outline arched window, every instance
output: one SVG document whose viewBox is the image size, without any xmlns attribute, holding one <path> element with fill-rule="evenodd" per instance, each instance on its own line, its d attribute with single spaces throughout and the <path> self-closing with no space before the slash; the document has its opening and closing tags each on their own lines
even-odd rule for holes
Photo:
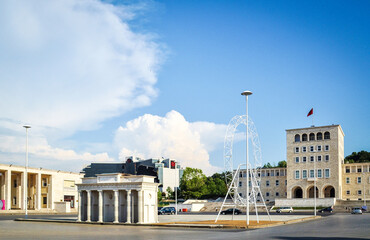
<svg viewBox="0 0 370 240">
<path fill-rule="evenodd" d="M 320 132 L 318 133 L 317 134 L 317 138 L 316 136 L 317 140 L 322 140 L 322 133 Z"/>
<path fill-rule="evenodd" d="M 330 133 L 329 132 L 325 132 L 324 135 L 324 139 L 330 139 Z"/>
<path fill-rule="evenodd" d="M 295 142 L 300 142 L 300 136 L 301 135 L 297 134 L 295 136 Z"/>
<path fill-rule="evenodd" d="M 302 137 L 302 141 L 307 141 L 307 134 L 303 134 Z"/>
<path fill-rule="evenodd" d="M 315 134 L 314 133 L 310 133 L 309 135 L 309 139 L 310 141 L 314 141 L 315 139 Z"/>
</svg>

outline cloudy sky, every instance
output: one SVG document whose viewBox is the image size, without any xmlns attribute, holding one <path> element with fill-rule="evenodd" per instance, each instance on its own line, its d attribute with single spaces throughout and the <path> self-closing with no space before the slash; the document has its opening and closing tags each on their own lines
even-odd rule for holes
<svg viewBox="0 0 370 240">
<path fill-rule="evenodd" d="M 250 97 L 249 111 L 259 133 L 264 162 L 277 162 L 285 159 L 285 129 L 311 126 L 313 120 L 305 115 L 314 107 L 314 125 L 341 124 L 345 134 L 345 155 L 362 150 L 370 151 L 368 119 L 370 119 L 370 98 L 368 93 L 370 74 L 370 4 L 365 1 L 312 1 L 308 2 L 290 1 L 129 1 L 68 0 L 64 1 L 10 0 L 0 2 L 0 163 L 23 165 L 25 157 L 25 124 L 30 124 L 29 136 L 30 166 L 73 171 L 79 171 L 87 164 L 98 161 L 122 161 L 126 155 L 173 158 L 178 160 L 185 166 L 202 168 L 207 174 L 223 170 L 223 144 L 226 127 L 232 116 L 244 114 L 245 100 L 239 94 L 246 89 L 255 93 Z M 234 149 L 236 163 L 244 158 L 243 127 L 239 127 Z"/>
</svg>

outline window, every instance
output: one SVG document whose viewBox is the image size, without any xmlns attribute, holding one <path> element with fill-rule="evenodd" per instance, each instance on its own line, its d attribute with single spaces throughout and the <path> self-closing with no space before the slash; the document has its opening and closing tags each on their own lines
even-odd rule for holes
<svg viewBox="0 0 370 240">
<path fill-rule="evenodd" d="M 295 153 L 299 153 L 299 147 L 295 147 Z"/>
<path fill-rule="evenodd" d="M 43 204 L 47 204 L 47 197 L 43 197 Z"/>
<path fill-rule="evenodd" d="M 322 140 L 322 133 L 320 132 L 318 133 L 317 134 L 317 140 Z"/>
<path fill-rule="evenodd" d="M 47 187 L 47 178 L 42 178 L 42 185 L 43 187 Z"/>
<path fill-rule="evenodd" d="M 314 170 L 310 170 L 310 178 L 314 178 Z"/>
<path fill-rule="evenodd" d="M 329 161 L 329 155 L 325 155 L 325 161 Z"/>
<path fill-rule="evenodd" d="M 242 172 L 240 172 L 239 177 L 242 178 L 243 176 Z"/>
<path fill-rule="evenodd" d="M 348 176 L 346 179 L 346 183 L 349 184 L 350 182 L 350 178 Z"/>
<path fill-rule="evenodd" d="M 330 147 L 329 149 L 329 145 L 325 145 L 324 149 L 325 151 L 329 151 Z"/>
<path fill-rule="evenodd" d="M 322 151 L 322 146 L 320 145 L 317 146 L 317 150 L 318 152 Z"/>
<path fill-rule="evenodd" d="M 267 179 L 266 184 L 267 187 L 270 186 L 270 183 Z"/>
<path fill-rule="evenodd" d="M 279 180 L 276 180 L 276 186 L 279 186 Z"/>
<path fill-rule="evenodd" d="M 330 176 L 330 169 L 325 169 L 325 178 L 329 178 Z"/>
<path fill-rule="evenodd" d="M 17 186 L 17 181 L 16 178 L 13 182 L 14 186 L 15 189 Z"/>
<path fill-rule="evenodd" d="M 242 187 L 242 182 L 240 180 L 239 185 L 239 187 Z"/>
<path fill-rule="evenodd" d="M 276 174 L 276 176 L 279 176 L 279 171 L 277 171 Z"/>
<path fill-rule="evenodd" d="M 301 135 L 297 134 L 295 136 L 295 142 L 300 142 L 300 136 Z"/>
<path fill-rule="evenodd" d="M 299 163 L 299 157 L 295 157 L 295 162 L 298 163 Z"/>
<path fill-rule="evenodd" d="M 347 190 L 346 193 L 348 195 L 350 195 L 350 190 Z"/>
<path fill-rule="evenodd" d="M 302 157 L 302 162 L 306 162 L 307 161 L 307 157 Z"/>
<path fill-rule="evenodd" d="M 241 193 L 238 194 L 240 195 L 238 196 L 243 197 L 243 194 Z"/>
<path fill-rule="evenodd" d="M 302 137 L 302 141 L 307 141 L 307 134 L 303 134 Z"/>
<path fill-rule="evenodd" d="M 278 197 L 279 196 L 279 192 L 276 192 L 276 196 Z"/>
<path fill-rule="evenodd" d="M 300 174 L 299 175 L 300 172 L 301 171 L 297 170 L 295 172 L 295 179 L 299 179 L 301 177 L 299 176 Z"/>
<path fill-rule="evenodd" d="M 287 185 L 287 180 L 285 180 L 285 185 Z M 369 189 L 369 191 L 370 191 L 370 190 Z"/>
<path fill-rule="evenodd" d="M 262 177 L 265 177 L 265 171 L 262 171 Z"/>
<path fill-rule="evenodd" d="M 310 156 L 310 161 L 313 162 L 314 162 L 314 156 Z"/>
<path fill-rule="evenodd" d="M 318 178 L 322 178 L 322 169 L 318 169 L 317 172 L 317 176 Z"/>
<path fill-rule="evenodd" d="M 358 190 L 358 195 L 361 195 L 362 194 L 362 190 Z"/>
<path fill-rule="evenodd" d="M 329 132 L 325 132 L 324 134 L 324 138 L 325 140 L 330 139 L 330 133 Z"/>
<path fill-rule="evenodd" d="M 13 205 L 16 205 L 17 203 L 17 198 L 15 197 L 13 197 Z"/>
<path fill-rule="evenodd" d="M 310 141 L 314 141 L 315 139 L 315 134 L 314 133 L 310 133 L 309 135 L 309 139 Z"/>
<path fill-rule="evenodd" d="M 313 152 L 314 150 L 314 146 L 310 146 L 310 152 Z"/>
<path fill-rule="evenodd" d="M 346 167 L 346 173 L 350 173 L 350 168 L 348 167 Z"/>
<path fill-rule="evenodd" d="M 357 170 L 358 173 L 361 173 L 362 171 L 361 167 L 360 169 L 359 167 Z"/>
<path fill-rule="evenodd" d="M 322 158 L 322 156 L 317 156 L 317 161 L 320 162 L 321 162 Z"/>
<path fill-rule="evenodd" d="M 307 178 L 307 170 L 303 170 L 302 173 L 302 178 L 305 179 Z"/>
<path fill-rule="evenodd" d="M 357 177 L 357 182 L 359 185 L 362 181 L 361 177 Z"/>
<path fill-rule="evenodd" d="M 271 171 L 271 176 L 274 176 L 274 171 Z"/>
<path fill-rule="evenodd" d="M 268 192 L 266 192 L 266 197 L 269 197 L 270 195 L 270 193 Z"/>
<path fill-rule="evenodd" d="M 305 146 L 303 147 L 302 148 L 302 152 L 306 152 L 306 150 L 307 150 Z"/>
<path fill-rule="evenodd" d="M 267 176 L 270 176 L 270 172 L 267 172 Z"/>
</svg>

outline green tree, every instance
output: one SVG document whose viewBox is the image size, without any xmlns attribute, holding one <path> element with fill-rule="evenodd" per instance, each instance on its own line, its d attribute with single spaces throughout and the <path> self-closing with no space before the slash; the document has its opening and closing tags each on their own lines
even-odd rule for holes
<svg viewBox="0 0 370 240">
<path fill-rule="evenodd" d="M 287 162 L 284 160 L 280 161 L 279 160 L 277 167 L 284 168 L 288 167 L 287 166 Z"/>
<path fill-rule="evenodd" d="M 355 153 L 357 152 L 353 152 L 352 154 L 345 157 L 344 162 L 347 163 L 355 163 L 370 162 L 370 152 L 369 152 L 362 150 L 362 151 Z"/>
<path fill-rule="evenodd" d="M 158 201 L 158 203 L 162 201 L 162 192 L 158 189 L 157 195 Z"/>
<path fill-rule="evenodd" d="M 169 186 L 166 190 L 167 194 L 167 199 L 174 199 L 174 192 Z"/>
<path fill-rule="evenodd" d="M 186 199 L 193 198 L 197 199 L 202 197 L 207 192 L 206 185 L 207 178 L 203 173 L 201 169 L 191 168 L 187 167 L 184 171 L 180 183 L 180 196 L 184 197 Z"/>
<path fill-rule="evenodd" d="M 269 162 L 267 164 L 263 164 L 265 165 L 261 168 L 273 168 L 273 167 Z"/>
</svg>

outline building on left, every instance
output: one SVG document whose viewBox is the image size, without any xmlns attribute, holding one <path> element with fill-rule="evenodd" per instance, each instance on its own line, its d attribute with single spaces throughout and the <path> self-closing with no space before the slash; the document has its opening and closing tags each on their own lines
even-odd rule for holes
<svg viewBox="0 0 370 240">
<path fill-rule="evenodd" d="M 83 174 L 56 170 L 51 170 L 40 168 L 36 168 L 28 167 L 27 174 L 27 184 L 26 183 L 26 172 L 24 166 L 15 166 L 11 164 L 0 164 L 0 200 L 5 203 L 4 210 L 25 210 L 25 202 L 24 187 L 27 186 L 27 209 L 31 210 L 71 212 L 77 211 L 78 207 L 78 194 L 76 185 L 82 182 Z"/>
</svg>

